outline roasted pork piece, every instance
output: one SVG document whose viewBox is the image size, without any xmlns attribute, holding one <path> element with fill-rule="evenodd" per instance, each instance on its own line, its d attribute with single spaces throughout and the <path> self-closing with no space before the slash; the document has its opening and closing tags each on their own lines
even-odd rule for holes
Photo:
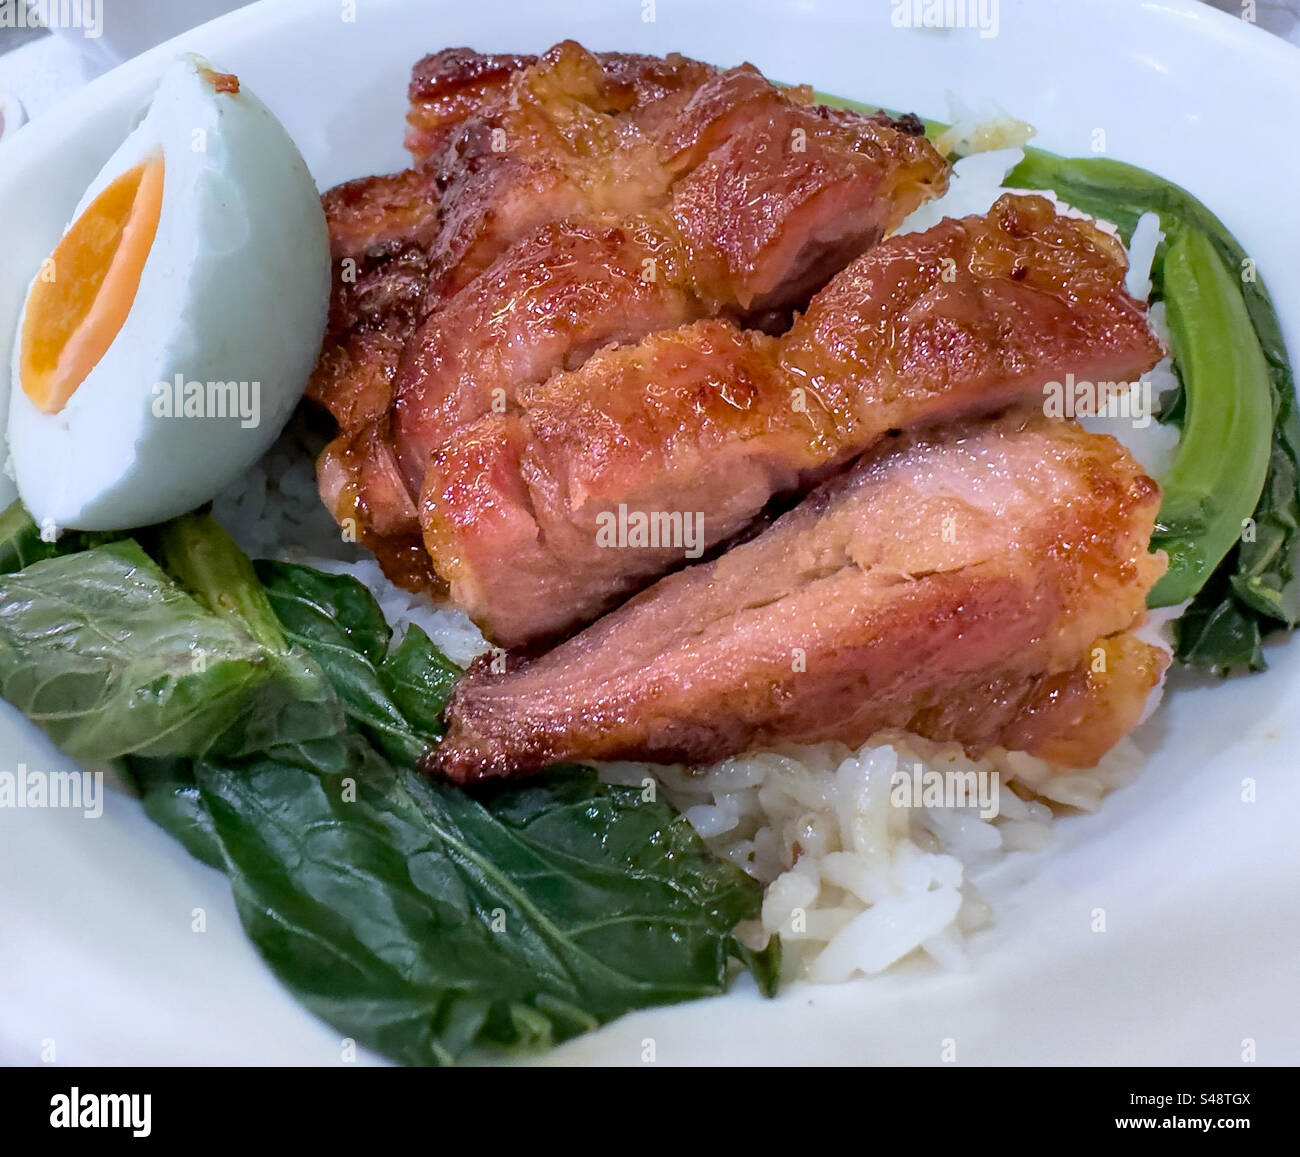
<svg viewBox="0 0 1300 1157">
<path fill-rule="evenodd" d="M 985 216 L 945 221 L 925 233 L 894 236 L 853 262 L 815 297 L 804 315 L 779 339 L 716 319 L 653 334 L 641 341 L 600 350 L 576 370 L 519 390 L 508 411 L 483 417 L 435 450 L 426 469 L 420 512 L 425 546 L 454 597 L 494 641 L 510 648 L 557 636 L 611 608 L 625 595 L 745 528 L 775 495 L 805 489 L 892 430 L 1041 397 L 1044 384 L 1070 373 L 1087 380 L 1130 380 L 1156 363 L 1162 353 L 1146 322 L 1145 307 L 1124 291 L 1126 259 L 1118 242 L 1086 221 L 1058 215 L 1044 198 L 1006 195 Z M 601 530 L 629 511 L 670 531 L 645 542 L 610 542 Z M 687 518 L 700 539 L 689 544 L 679 530 Z M 504 362 L 520 344 L 506 342 L 496 356 Z"/>
<path fill-rule="evenodd" d="M 1145 613 L 1145 596 L 1166 566 L 1149 548 L 1159 489 L 1117 441 L 1031 410 L 892 438 L 820 488 L 761 535 L 714 560 L 670 575 L 550 653 L 498 674 L 483 660 L 458 684 L 448 708 L 448 736 L 430 757 L 433 772 L 459 782 L 531 772 L 558 760 L 625 759 L 696 764 L 779 743 L 839 740 L 855 746 L 881 730 L 903 729 L 978 752 L 993 747 L 1021 750 L 1068 765 L 1090 766 L 1135 725 L 1168 657 L 1131 633 Z"/>
<path fill-rule="evenodd" d="M 688 248 L 705 284 L 718 283 L 723 297 L 745 309 L 795 301 L 946 182 L 946 167 L 928 143 L 882 115 L 836 114 L 813 105 L 807 88 L 781 89 L 746 64 L 724 72 L 678 55 L 665 58 L 590 53 L 570 40 L 503 77 L 504 58 L 459 91 L 458 112 L 468 91 L 474 111 L 453 129 L 448 127 L 447 102 L 437 102 L 437 132 L 421 127 L 420 142 L 435 136 L 442 142 L 416 159 L 436 174 L 442 226 L 431 255 L 430 305 L 467 284 L 510 246 L 541 226 L 560 220 L 618 220 L 663 208 Z M 416 76 L 437 75 L 436 92 L 445 90 L 447 73 L 464 74 L 464 50 L 454 66 L 417 64 Z M 412 86 L 421 124 L 427 125 L 427 86 Z"/>
<path fill-rule="evenodd" d="M 348 494 L 354 517 L 364 517 L 367 526 L 381 526 L 371 534 L 389 576 L 415 589 L 436 582 L 419 531 L 415 507 L 374 428 L 391 406 L 393 377 L 410 334 L 421 318 L 428 271 L 427 247 L 437 232 L 438 214 L 433 178 L 428 172 L 410 170 L 395 175 L 357 179 L 332 189 L 323 197 L 335 273 L 325 340 L 308 389 L 309 397 L 327 407 L 342 429 L 367 431 L 370 440 L 357 439 L 359 452 L 349 445 L 324 458 L 317 468 L 321 493 Z M 365 478 L 364 496 L 358 480 Z"/>
<path fill-rule="evenodd" d="M 911 123 L 814 107 L 808 89 L 779 89 L 747 65 L 724 72 L 685 58 L 594 55 L 568 41 L 537 59 L 448 51 L 420 62 L 412 82 L 409 142 L 420 166 L 406 174 L 343 186 L 326 197 L 336 259 L 351 257 L 361 268 L 336 287 L 329 332 L 310 393 L 338 419 L 342 432 L 320 463 L 321 494 L 340 522 L 355 529 L 395 579 L 414 588 L 438 583 L 419 549 L 422 533 L 416 505 L 432 455 L 479 417 L 512 409 L 519 389 L 580 366 L 594 350 L 717 315 L 762 327 L 781 323 L 835 272 L 947 183 L 947 166 Z"/>
</svg>

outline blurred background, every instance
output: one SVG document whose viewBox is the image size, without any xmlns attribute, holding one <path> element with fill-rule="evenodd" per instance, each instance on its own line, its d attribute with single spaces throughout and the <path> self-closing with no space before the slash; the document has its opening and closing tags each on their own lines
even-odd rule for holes
<svg viewBox="0 0 1300 1157">
<path fill-rule="evenodd" d="M 0 0 L 0 136 L 17 128 L 25 119 L 36 116 L 67 94 L 117 64 L 183 31 L 243 5 L 239 0 Z M 1300 46 L 1300 0 L 1204 0 L 1231 14 L 1248 20 Z M 40 16 L 47 12 L 83 14 L 78 27 L 42 28 Z M 889 0 L 866 0 L 887 6 Z"/>
</svg>

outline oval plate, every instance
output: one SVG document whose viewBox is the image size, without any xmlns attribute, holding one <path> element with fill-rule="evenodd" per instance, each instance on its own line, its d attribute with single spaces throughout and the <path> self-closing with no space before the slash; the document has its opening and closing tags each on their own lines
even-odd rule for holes
<svg viewBox="0 0 1300 1157">
<path fill-rule="evenodd" d="M 111 72 L 0 145 L 0 412 L 7 406 L 9 353 L 21 296 L 83 190 L 147 104 L 162 66 L 180 49 L 198 51 L 239 77 L 285 121 L 323 189 L 345 178 L 401 168 L 406 79 L 416 55 L 448 46 L 537 51 L 569 36 L 592 48 L 661 54 L 675 49 L 725 66 L 749 59 L 771 77 L 943 119 L 949 90 L 977 108 L 990 101 L 1039 127 L 1038 144 L 1071 156 L 1103 151 L 1184 184 L 1220 215 L 1254 257 L 1281 310 L 1291 350 L 1300 354 L 1300 234 L 1293 224 L 1300 151 L 1289 146 L 1300 105 L 1300 53 L 1279 40 L 1191 0 L 957 4 L 986 15 L 983 28 L 895 28 L 907 5 L 880 0 L 745 0 L 739 3 L 478 0 L 473 4 L 359 0 L 351 22 L 337 0 L 265 0 L 187 34 Z M 1107 799 L 1099 815 L 1064 819 L 1049 852 L 1010 859 L 982 887 L 994 904 L 995 926 L 972 939 L 970 969 L 956 974 L 918 967 L 828 989 L 794 985 L 772 1002 L 742 987 L 725 997 L 631 1017 L 537 1059 L 555 1063 L 641 1064 L 647 1038 L 660 1064 L 938 1063 L 949 1046 L 960 1064 L 1240 1064 L 1251 1046 L 1261 1063 L 1300 1062 L 1300 1003 L 1294 999 L 1294 961 L 1300 957 L 1300 775 L 1300 642 L 1268 647 L 1269 672 L 1220 684 L 1180 677 L 1138 742 L 1152 755 L 1140 780 Z M 0 1060 L 12 1063 L 337 1064 L 344 1055 L 339 1035 L 294 1005 L 243 938 L 224 878 L 192 860 L 125 795 L 111 792 L 100 819 L 62 810 L 0 810 Z M 0 771 L 67 768 L 68 762 L 7 705 L 0 703 Z"/>
</svg>

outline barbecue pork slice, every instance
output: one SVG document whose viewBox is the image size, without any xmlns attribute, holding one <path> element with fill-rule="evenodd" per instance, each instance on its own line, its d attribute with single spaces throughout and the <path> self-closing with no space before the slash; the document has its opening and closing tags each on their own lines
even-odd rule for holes
<svg viewBox="0 0 1300 1157">
<path fill-rule="evenodd" d="M 1160 490 L 1117 441 L 1034 411 L 1014 410 L 1000 417 L 891 437 L 753 539 L 713 560 L 670 575 L 548 654 L 505 667 L 483 660 L 457 685 L 447 710 L 448 735 L 429 758 L 430 771 L 458 782 L 523 774 L 563 760 L 624 760 L 700 764 L 776 744 L 837 740 L 855 747 L 881 731 L 905 730 L 977 753 L 1002 746 L 1075 766 L 1090 766 L 1135 725 L 1169 658 L 1131 633 L 1144 616 L 1146 595 L 1165 568 L 1165 556 L 1148 552 Z"/>
<path fill-rule="evenodd" d="M 510 246 L 550 221 L 625 218 L 660 209 L 671 211 L 698 261 L 747 311 L 789 302 L 862 250 L 924 200 L 946 188 L 948 165 L 913 126 L 879 114 L 833 112 L 814 104 L 811 89 L 778 87 L 748 64 L 723 72 L 676 54 L 661 58 L 591 52 L 566 40 L 525 66 L 495 76 L 490 85 L 470 85 L 477 104 L 423 161 L 436 178 L 442 226 L 431 253 L 428 309 L 469 283 Z"/>
<path fill-rule="evenodd" d="M 1006 195 L 985 216 L 945 221 L 926 232 L 893 237 L 853 262 L 814 298 L 806 313 L 780 339 L 712 319 L 594 354 L 579 369 L 520 390 L 510 411 L 487 415 L 435 450 L 426 471 L 418 514 L 427 551 L 454 598 L 495 642 L 510 648 L 554 638 L 612 608 L 621 598 L 742 531 L 775 496 L 806 490 L 893 430 L 999 408 L 1026 398 L 1043 403 L 1044 386 L 1072 373 L 1080 380 L 1130 381 L 1155 364 L 1162 352 L 1147 323 L 1145 307 L 1124 291 L 1126 258 L 1117 241 L 1085 220 L 1060 216 L 1044 198 Z M 634 515 L 668 529 L 642 545 L 622 548 L 603 532 Z M 686 518 L 697 538 L 686 541 Z"/>
<path fill-rule="evenodd" d="M 715 316 L 767 328 L 783 326 L 819 285 L 947 183 L 947 165 L 909 122 L 815 107 L 809 89 L 780 89 L 748 65 L 725 73 L 686 59 L 597 55 L 567 41 L 539 58 L 482 58 L 456 49 L 417 64 L 413 112 L 423 141 L 441 140 L 420 169 L 336 189 L 325 199 L 337 256 L 361 265 L 335 287 L 329 330 L 309 393 L 333 412 L 341 428 L 317 468 L 322 498 L 337 520 L 377 555 L 392 579 L 416 588 L 442 588 L 430 561 L 419 559 L 418 501 L 434 454 L 477 419 L 513 408 L 520 390 L 580 365 L 593 351 Z"/>
</svg>

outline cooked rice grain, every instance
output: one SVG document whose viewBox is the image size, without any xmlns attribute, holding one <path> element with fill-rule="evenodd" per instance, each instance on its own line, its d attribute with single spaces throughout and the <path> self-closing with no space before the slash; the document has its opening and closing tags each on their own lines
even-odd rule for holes
<svg viewBox="0 0 1300 1157">
<path fill-rule="evenodd" d="M 948 968 L 965 962 L 961 935 L 989 922 L 989 911 L 975 884 L 981 873 L 1013 853 L 1035 853 L 1050 844 L 1053 813 L 1046 801 L 1094 811 L 1105 792 L 1132 779 L 1142 759 L 1135 745 L 1126 739 L 1093 770 L 1069 773 L 1022 753 L 994 752 L 976 761 L 955 746 L 896 733 L 877 736 L 856 750 L 831 742 L 734 757 L 704 769 L 623 762 L 601 766 L 604 779 L 637 786 L 652 775 L 716 854 L 744 868 L 767 886 L 761 920 L 763 931 L 782 935 L 795 971 L 818 983 L 831 983 L 878 972 L 919 949 Z M 896 775 L 977 773 L 998 784 L 998 815 L 982 819 L 977 806 L 898 806 L 891 797 Z"/>
</svg>

